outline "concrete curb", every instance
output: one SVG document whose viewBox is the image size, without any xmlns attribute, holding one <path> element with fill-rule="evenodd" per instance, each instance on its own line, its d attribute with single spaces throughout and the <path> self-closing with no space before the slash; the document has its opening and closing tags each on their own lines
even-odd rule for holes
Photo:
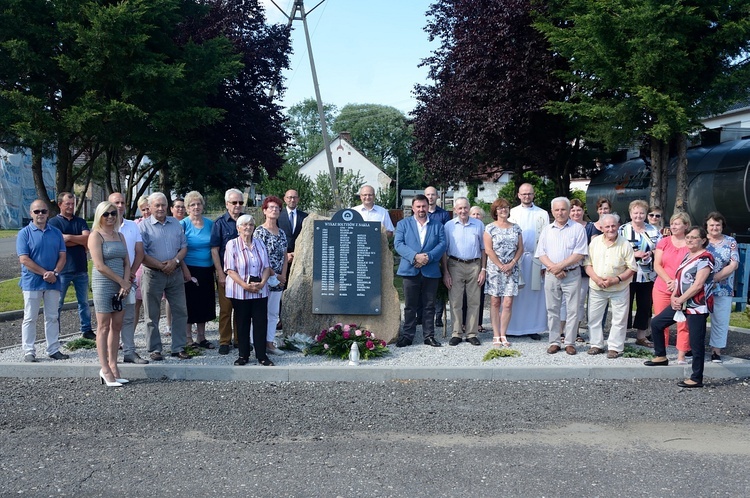
<svg viewBox="0 0 750 498">
<path fill-rule="evenodd" d="M 690 366 L 645 367 L 637 366 L 602 366 L 560 367 L 529 366 L 521 367 L 346 367 L 279 367 L 265 368 L 258 366 L 236 367 L 230 366 L 143 365 L 120 365 L 121 374 L 130 380 L 150 379 L 208 381 L 317 382 L 380 382 L 410 380 L 481 380 L 500 381 L 581 379 L 600 380 L 668 379 L 679 379 L 689 377 Z M 0 364 L 0 377 L 29 378 L 79 378 L 97 381 L 98 366 L 89 364 L 31 363 L 16 362 Z M 750 377 L 750 360 L 742 363 L 729 365 L 706 363 L 705 377 L 709 379 L 741 378 Z"/>
<path fill-rule="evenodd" d="M 23 310 L 14 310 L 0 313 L 0 321 L 18 320 L 23 318 L 24 312 Z M 65 310 L 77 309 L 77 302 L 73 302 L 69 303 L 65 303 L 62 309 Z M 43 306 L 41 306 L 39 310 L 39 315 L 43 314 Z M 93 307 L 93 300 L 89 300 L 89 306 Z"/>
</svg>

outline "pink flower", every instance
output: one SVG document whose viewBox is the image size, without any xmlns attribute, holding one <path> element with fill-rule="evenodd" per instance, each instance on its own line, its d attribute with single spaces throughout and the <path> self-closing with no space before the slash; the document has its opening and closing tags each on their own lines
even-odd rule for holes
<svg viewBox="0 0 750 498">
<path fill-rule="evenodd" d="M 372 350 L 375 348 L 375 344 L 372 341 L 368 340 L 365 345 L 368 350 Z"/>
<path fill-rule="evenodd" d="M 383 340 L 380 341 L 382 347 L 386 347 L 387 345 L 385 341 Z"/>
<path fill-rule="evenodd" d="M 333 332 L 335 331 L 335 327 L 330 327 L 328 330 L 328 332 Z"/>
<path fill-rule="evenodd" d="M 328 350 L 330 347 L 326 342 L 324 345 L 324 349 Z"/>
<path fill-rule="evenodd" d="M 372 335 L 370 331 L 368 330 L 367 330 L 364 332 L 366 337 L 371 337 Z"/>
<path fill-rule="evenodd" d="M 353 324 L 348 325 L 351 326 L 349 327 L 355 329 L 357 328 L 357 324 L 352 323 Z"/>
<path fill-rule="evenodd" d="M 360 329 L 356 329 L 358 330 L 355 330 L 355 335 L 359 337 L 360 336 L 362 335 L 362 331 Z"/>
<path fill-rule="evenodd" d="M 349 339 L 350 337 L 350 333 L 348 331 L 344 331 L 342 335 L 344 339 Z"/>
<path fill-rule="evenodd" d="M 342 328 L 343 326 L 343 324 L 341 323 L 336 323 L 334 327 Z"/>
<path fill-rule="evenodd" d="M 350 329 L 350 326 L 348 325 L 344 325 L 343 327 L 343 331 L 348 333 Z"/>
</svg>

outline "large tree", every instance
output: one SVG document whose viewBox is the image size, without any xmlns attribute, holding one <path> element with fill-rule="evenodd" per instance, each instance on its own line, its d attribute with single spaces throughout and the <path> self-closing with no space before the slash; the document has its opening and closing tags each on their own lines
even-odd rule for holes
<svg viewBox="0 0 750 498">
<path fill-rule="evenodd" d="M 414 112 L 414 130 L 417 151 L 424 164 L 429 181 L 445 186 L 464 181 L 471 183 L 509 169 L 519 172 L 530 169 L 554 179 L 558 192 L 567 193 L 570 175 L 577 162 L 576 154 L 580 148 L 575 129 L 566 121 L 550 115 L 542 109 L 546 101 L 564 98 L 568 89 L 551 74 L 558 62 L 547 49 L 547 43 L 533 27 L 529 0 L 440 0 L 431 6 L 426 30 L 431 40 L 440 40 L 440 47 L 423 62 L 429 69 L 429 77 L 436 83 L 416 86 L 418 104 Z"/>
<path fill-rule="evenodd" d="M 290 139 L 286 152 L 286 163 L 300 167 L 312 158 L 323 149 L 323 140 L 316 99 L 308 98 L 299 103 L 292 105 L 287 111 L 286 126 Z M 327 128 L 328 137 L 332 136 L 331 126 L 338 111 L 336 105 L 323 103 L 323 107 Z"/>
<path fill-rule="evenodd" d="M 749 66 L 747 56 L 750 45 L 750 0 L 555 0 L 538 4 L 542 15 L 537 25 L 548 38 L 554 50 L 568 60 L 571 70 L 557 73 L 576 89 L 569 99 L 550 103 L 550 110 L 573 119 L 584 119 L 591 122 L 587 136 L 615 147 L 642 139 L 650 145 L 652 177 L 651 204 L 665 208 L 667 168 L 670 146 L 678 152 L 678 190 L 675 210 L 686 210 L 686 134 L 698 128 L 700 118 L 723 110 L 738 98 L 746 98 Z"/>
</svg>

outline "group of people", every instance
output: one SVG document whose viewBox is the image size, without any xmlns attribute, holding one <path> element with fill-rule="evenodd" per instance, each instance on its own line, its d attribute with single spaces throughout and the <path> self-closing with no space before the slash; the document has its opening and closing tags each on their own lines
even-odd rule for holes
<svg viewBox="0 0 750 498">
<path fill-rule="evenodd" d="M 526 336 L 539 341 L 548 332 L 547 353 L 578 354 L 577 343 L 585 342 L 578 332 L 582 322 L 589 326 L 589 355 L 605 354 L 611 360 L 623 355 L 628 329 L 634 329 L 637 345 L 654 348 L 655 357 L 644 364 L 648 366 L 668 365 L 669 327 L 677 322 L 677 364 L 688 364 L 687 357 L 692 356 L 692 375 L 678 384 L 684 388 L 702 387 L 707 316 L 711 315 L 711 361 L 721 363 L 721 351 L 726 345 L 734 284 L 733 275 L 740 261 L 736 240 L 722 233 L 727 221 L 719 212 L 709 213 L 703 226 L 691 225 L 687 213 L 677 213 L 670 218 L 669 228 L 661 229 L 662 211 L 639 199 L 629 203 L 629 222 L 621 225 L 607 198 L 597 200 L 597 222 L 585 222 L 582 202 L 559 196 L 551 201 L 552 222 L 547 211 L 534 204 L 534 186 L 525 183 L 518 190 L 519 205 L 512 208 L 506 199 L 497 199 L 489 209 L 493 221 L 485 226 L 471 215 L 468 198 L 454 199 L 454 217 L 446 222 L 431 217 L 427 195 L 415 195 L 412 204 L 413 215 L 396 224 L 394 246 L 401 258 L 397 274 L 402 276 L 405 301 L 404 326 L 395 346 L 412 346 L 418 322 L 422 327 L 424 344 L 435 347 L 443 346 L 435 337 L 435 297 L 440 278 L 449 290 L 452 318 L 451 347 L 465 342 L 479 346 L 481 294 L 489 294 L 494 347 L 510 347 L 509 337 Z M 604 325 L 609 309 L 613 318 L 605 346 Z"/>
<path fill-rule="evenodd" d="M 437 189 L 430 186 L 412 200 L 413 216 L 401 220 L 394 229 L 387 210 L 375 204 L 375 188 L 366 184 L 359 191 L 362 204 L 353 208 L 367 221 L 381 222 L 401 259 L 397 272 L 402 277 L 405 301 L 404 324 L 395 346 L 411 346 L 420 322 L 425 345 L 440 347 L 434 328 L 441 325 L 443 304 L 436 299 L 440 279 L 448 290 L 452 330 L 449 346 L 467 342 L 478 347 L 485 293 L 489 295 L 494 348 L 511 346 L 510 337 L 527 336 L 536 341 L 548 332 L 548 353 L 577 354 L 579 322 L 587 322 L 591 355 L 606 353 L 611 360 L 622 356 L 627 330 L 635 329 L 637 345 L 654 348 L 656 355 L 646 366 L 668 365 L 669 326 L 677 322 L 677 364 L 685 364 L 691 354 L 693 374 L 682 382 L 683 387 L 702 387 L 706 317 L 711 314 L 711 360 L 719 363 L 726 344 L 733 292 L 733 275 L 739 260 L 736 240 L 722 233 L 726 221 L 720 213 L 709 213 L 704 226 L 692 226 L 686 213 L 672 215 L 668 229 L 660 229 L 662 212 L 639 199 L 629 204 L 629 222 L 621 225 L 607 198 L 597 201 L 597 222 L 586 222 L 581 201 L 558 197 L 551 202 L 552 222 L 547 211 L 534 204 L 534 186 L 524 183 L 518 190 L 519 205 L 512 208 L 506 199 L 497 199 L 490 208 L 491 224 L 483 225 L 484 212 L 463 197 L 454 200 L 454 217 L 437 205 Z M 288 279 L 296 241 L 307 213 L 297 209 L 299 194 L 291 189 L 283 197 L 267 196 L 261 206 L 265 222 L 257 227 L 253 216 L 244 213 L 244 195 L 238 188 L 225 191 L 226 212 L 214 221 L 203 216 L 205 198 L 195 191 L 173 201 L 171 217 L 166 196 L 158 191 L 137 202 L 143 216 L 136 222 L 125 219 L 125 196 L 116 192 L 97 206 L 91 231 L 85 221 L 74 215 L 75 197 L 68 192 L 59 195 L 60 214 L 48 221 L 49 209 L 41 199 L 31 203 L 31 223 L 19 232 L 17 248 L 22 268 L 21 286 L 24 296 L 23 347 L 26 361 L 36 361 L 34 322 L 40 305 L 44 301 L 47 354 L 54 359 L 68 359 L 59 349 L 59 313 L 69 284 L 77 290 L 82 336 L 96 339 L 101 382 L 114 387 L 126 383 L 117 367 L 118 347 L 123 349 L 123 362 L 140 364 L 163 360 L 162 334 L 159 327 L 162 299 L 167 301 L 167 332 L 171 337 L 171 356 L 189 360 L 185 347 L 216 348 L 205 336 L 205 323 L 216 318 L 215 293 L 219 303 L 219 355 L 238 349 L 237 366 L 246 365 L 253 350 L 259 365 L 272 366 L 269 355 L 283 355 L 274 339 L 280 320 L 281 296 Z M 141 304 L 145 315 L 148 361 L 137 354 L 133 333 Z M 92 333 L 87 291 L 86 249 L 94 264 L 91 283 L 98 329 Z M 605 347 L 603 325 L 609 309 L 613 319 Z"/>
<path fill-rule="evenodd" d="M 21 287 L 24 297 L 24 318 L 22 328 L 24 361 L 36 362 L 35 324 L 40 304 L 44 301 L 46 350 L 51 359 L 69 359 L 60 351 L 59 318 L 67 284 L 74 283 L 79 303 L 82 337 L 96 339 L 101 383 L 115 388 L 127 383 L 118 370 L 118 349 L 122 348 L 124 363 L 144 364 L 163 360 L 162 332 L 159 327 L 162 299 L 167 303 L 167 329 L 164 334 L 171 336 L 171 356 L 184 360 L 190 359 L 185 347 L 216 348 L 205 336 L 205 323 L 216 318 L 216 288 L 219 296 L 219 354 L 228 355 L 233 347 L 239 351 L 235 365 L 246 365 L 253 348 L 259 365 L 273 366 L 268 354 L 284 354 L 275 344 L 282 294 L 294 256 L 295 242 L 307 213 L 297 209 L 299 198 L 297 191 L 287 190 L 283 201 L 273 195 L 263 200 L 264 223 L 256 227 L 253 217 L 243 212 L 244 196 L 239 189 L 229 189 L 225 194 L 226 213 L 214 221 L 203 216 L 204 197 L 195 191 L 173 201 L 169 217 L 167 197 L 159 191 L 140 199 L 138 205 L 143 217 L 135 221 L 125 219 L 125 196 L 116 192 L 96 207 L 91 231 L 85 221 L 73 215 L 76 198 L 68 192 L 59 195 L 60 214 L 48 223 L 49 209 L 44 201 L 35 199 L 30 208 L 31 223 L 18 234 L 17 251 L 22 267 Z M 149 360 L 137 354 L 134 339 L 136 318 L 143 307 Z M 87 249 L 93 264 L 91 283 L 97 324 L 96 334 L 92 331 L 88 299 Z"/>
</svg>

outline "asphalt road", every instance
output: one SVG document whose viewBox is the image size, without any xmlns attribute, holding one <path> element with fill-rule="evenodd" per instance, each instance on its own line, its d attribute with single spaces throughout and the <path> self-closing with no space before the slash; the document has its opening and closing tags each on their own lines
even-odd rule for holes
<svg viewBox="0 0 750 498">
<path fill-rule="evenodd" d="M 421 497 L 458 496 L 748 496 L 750 486 L 747 459 L 750 453 L 748 383 L 739 380 L 719 381 L 701 390 L 681 390 L 670 381 L 533 381 L 495 383 L 478 381 L 416 381 L 377 383 L 267 383 L 139 381 L 120 389 L 102 387 L 93 380 L 0 379 L 0 473 L 0 496 L 388 496 Z"/>
</svg>

